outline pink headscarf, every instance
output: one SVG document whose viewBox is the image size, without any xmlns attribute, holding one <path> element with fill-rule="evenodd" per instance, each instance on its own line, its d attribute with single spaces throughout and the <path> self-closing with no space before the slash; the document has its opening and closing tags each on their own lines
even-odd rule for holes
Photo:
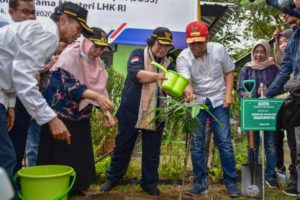
<svg viewBox="0 0 300 200">
<path fill-rule="evenodd" d="M 76 77 L 80 82 L 82 84 L 86 85 L 88 89 L 92 90 L 103 95 L 108 96 L 106 87 L 108 75 L 105 69 L 104 65 L 102 61 L 99 57 L 93 60 L 89 60 L 86 58 L 90 49 L 94 45 L 91 41 L 85 38 L 80 41 L 72 44 L 66 47 L 60 55 L 57 61 L 51 69 L 52 72 L 58 69 L 56 68 L 61 68 L 67 71 Z M 86 107 L 90 103 L 97 105 L 99 104 L 97 102 L 85 99 L 80 102 L 79 111 Z"/>
</svg>

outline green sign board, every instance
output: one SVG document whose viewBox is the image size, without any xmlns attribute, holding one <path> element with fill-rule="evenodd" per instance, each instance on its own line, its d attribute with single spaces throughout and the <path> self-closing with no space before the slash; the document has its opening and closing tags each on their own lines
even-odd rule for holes
<svg viewBox="0 0 300 200">
<path fill-rule="evenodd" d="M 254 98 L 242 98 L 241 101 L 241 129 L 244 131 L 252 130 L 254 131 L 265 130 L 272 131 L 276 130 L 276 116 L 279 109 L 284 99 L 280 99 Z"/>
</svg>

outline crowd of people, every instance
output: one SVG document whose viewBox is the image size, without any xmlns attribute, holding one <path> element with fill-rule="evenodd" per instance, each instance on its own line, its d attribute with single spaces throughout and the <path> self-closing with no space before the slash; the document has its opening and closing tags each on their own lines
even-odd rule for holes
<svg viewBox="0 0 300 200">
<path fill-rule="evenodd" d="M 72 191 L 86 197 L 91 195 L 89 188 L 96 180 L 90 120 L 93 108 L 101 109 L 104 116 L 104 124 L 111 128 L 118 120 L 118 127 L 111 162 L 107 172 L 107 179 L 101 188 L 101 192 L 108 192 L 119 184 L 127 170 L 138 135 L 142 135 L 142 174 L 140 182 L 141 188 L 150 195 L 160 195 L 158 170 L 160 157 L 160 149 L 165 123 L 161 120 L 151 123 L 157 113 L 151 111 L 165 105 L 159 97 L 168 95 L 159 85 L 167 78 L 161 70 L 152 67 L 151 61 L 159 62 L 166 69 L 176 71 L 190 81 L 184 92 L 184 101 L 189 102 L 193 101 L 207 105 L 208 109 L 221 123 L 210 117 L 207 111 L 201 110 L 197 116 L 200 125 L 191 133 L 191 156 L 194 178 L 193 186 L 184 192 L 188 195 L 196 196 L 208 193 L 209 186 L 206 150 L 206 126 L 208 122 L 214 136 L 214 143 L 219 151 L 225 187 L 229 196 L 235 197 L 240 195 L 237 183 L 237 173 L 231 135 L 229 110 L 233 100 L 234 74 L 235 66 L 226 49 L 222 44 L 209 41 L 209 32 L 206 23 L 195 21 L 187 24 L 186 31 L 187 48 L 183 49 L 173 64 L 168 58 L 168 52 L 174 47 L 172 31 L 165 27 L 157 27 L 146 41 L 147 45 L 144 49 L 136 49 L 132 51 L 127 63 L 127 74 L 122 93 L 121 102 L 115 118 L 111 113 L 115 106 L 109 98 L 106 87 L 108 76 L 105 66 L 100 57 L 105 50 L 111 50 L 106 32 L 98 26 L 90 28 L 87 24 L 88 10 L 72 2 L 65 2 L 56 7 L 50 19 L 36 19 L 34 0 L 9 0 L 10 22 L 0 22 L 0 165 L 4 168 L 14 187 L 15 191 L 19 191 L 19 185 L 13 181 L 14 174 L 22 168 L 25 154 L 28 166 L 51 164 L 67 165 L 73 167 L 78 175 Z M 274 57 L 270 56 L 271 48 L 267 40 L 259 39 L 252 45 L 251 60 L 241 69 L 237 89 L 239 98 L 249 97 L 243 86 L 243 80 L 255 80 L 256 84 L 252 98 L 266 97 L 270 98 L 282 92 L 285 84 L 288 80 L 299 81 L 299 34 L 300 0 L 294 0 L 295 9 L 283 10 L 276 1 L 269 0 L 267 3 L 283 11 L 284 17 L 292 28 L 284 30 L 277 29 L 274 34 L 275 40 Z M 265 176 L 267 186 L 274 189 L 279 189 L 276 179 L 278 173 L 286 174 L 283 149 L 283 139 L 286 132 L 291 155 L 291 163 L 289 167 L 290 185 L 282 192 L 293 197 L 300 194 L 300 156 L 300 123 L 284 125 L 286 131 L 271 131 L 265 132 L 266 163 Z M 259 133 L 254 131 L 254 161 L 258 163 Z M 297 94 L 294 87 L 289 98 L 297 102 Z"/>
</svg>

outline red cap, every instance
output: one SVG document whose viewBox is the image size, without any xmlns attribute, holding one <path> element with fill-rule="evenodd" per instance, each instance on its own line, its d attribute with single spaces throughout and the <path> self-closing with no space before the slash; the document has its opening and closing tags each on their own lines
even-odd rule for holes
<svg viewBox="0 0 300 200">
<path fill-rule="evenodd" d="M 194 21 L 187 25 L 186 30 L 186 40 L 188 44 L 190 44 L 196 42 L 206 42 L 208 38 L 208 28 L 206 24 L 202 22 L 196 21 Z"/>
</svg>

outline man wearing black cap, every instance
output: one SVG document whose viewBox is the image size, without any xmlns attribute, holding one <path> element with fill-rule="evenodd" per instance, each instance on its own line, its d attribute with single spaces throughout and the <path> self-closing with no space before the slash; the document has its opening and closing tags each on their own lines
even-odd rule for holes
<svg viewBox="0 0 300 200">
<path fill-rule="evenodd" d="M 148 46 L 144 49 L 137 49 L 132 52 L 127 64 L 128 72 L 123 92 L 120 106 L 117 113 L 119 124 L 117 136 L 115 142 L 115 146 L 112 157 L 110 166 L 107 172 L 107 180 L 104 184 L 101 190 L 107 192 L 117 185 L 126 172 L 130 159 L 138 134 L 142 133 L 142 178 L 140 184 L 144 191 L 151 195 L 159 195 L 160 192 L 157 186 L 159 180 L 158 171 L 160 149 L 162 134 L 164 126 L 163 123 L 149 123 L 155 116 L 156 112 L 149 112 L 160 106 L 158 97 L 163 95 L 159 87 L 159 83 L 165 79 L 165 75 L 152 67 L 151 62 L 154 61 L 161 63 L 167 69 L 174 69 L 174 67 L 166 57 L 169 50 L 173 47 L 172 40 L 172 34 L 168 28 L 159 27 L 154 30 L 151 36 L 147 41 Z"/>
<path fill-rule="evenodd" d="M 5 26 L 0 29 L 0 166 L 4 168 L 12 180 L 13 175 L 13 171 L 15 164 L 15 154 L 13 146 L 7 132 L 7 128 L 12 126 L 14 118 L 12 113 L 6 114 L 8 107 L 14 108 L 15 102 L 16 94 L 29 113 L 40 125 L 48 123 L 52 134 L 55 139 L 62 140 L 66 140 L 67 144 L 71 142 L 70 134 L 64 124 L 57 117 L 54 111 L 49 107 L 36 86 L 37 82 L 36 77 L 43 68 L 45 60 L 51 56 L 55 51 L 60 41 L 71 43 L 79 36 L 82 29 L 92 32 L 86 24 L 87 15 L 87 11 L 76 4 L 69 2 L 65 2 L 56 8 L 54 14 L 51 16 L 52 20 L 48 19 L 42 21 L 36 21 L 30 20 Z"/>
</svg>

